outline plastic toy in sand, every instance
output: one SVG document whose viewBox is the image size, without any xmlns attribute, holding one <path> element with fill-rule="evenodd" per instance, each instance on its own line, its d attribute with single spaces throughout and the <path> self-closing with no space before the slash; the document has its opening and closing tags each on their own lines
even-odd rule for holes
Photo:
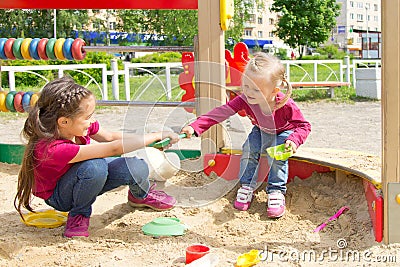
<svg viewBox="0 0 400 267">
<path fill-rule="evenodd" d="M 185 230 L 187 229 L 186 225 L 182 224 L 178 218 L 160 217 L 156 218 L 152 221 L 146 224 L 142 227 L 142 232 L 143 230 L 144 234 L 149 235 L 156 237 L 165 236 L 178 236 L 183 235 Z"/>
<path fill-rule="evenodd" d="M 41 210 L 43 211 L 30 212 L 26 214 L 23 215 L 24 219 L 23 221 L 21 217 L 21 221 L 27 225 L 28 226 L 34 226 L 40 228 L 56 228 L 61 226 L 65 224 L 67 219 L 68 213 L 66 212 L 62 212 L 54 210 Z"/>
<path fill-rule="evenodd" d="M 181 165 L 179 156 L 176 153 L 164 152 L 152 147 L 147 147 L 142 149 L 141 149 L 128 153 L 124 154 L 123 157 L 131 157 L 135 156 L 144 160 L 148 164 L 149 170 L 149 178 L 156 181 L 165 181 L 169 179 L 175 175 L 180 169 Z"/>
<path fill-rule="evenodd" d="M 292 151 L 291 147 L 287 148 L 285 148 L 285 144 L 281 144 L 276 146 L 267 148 L 266 150 L 270 157 L 274 158 L 274 159 L 283 161 L 286 160 L 293 155 L 293 151 Z"/>
<path fill-rule="evenodd" d="M 237 263 L 236 261 L 235 267 L 248 267 L 256 265 L 261 260 L 260 253 L 258 250 L 252 250 L 247 253 L 245 253 L 241 255 L 237 258 Z"/>
</svg>

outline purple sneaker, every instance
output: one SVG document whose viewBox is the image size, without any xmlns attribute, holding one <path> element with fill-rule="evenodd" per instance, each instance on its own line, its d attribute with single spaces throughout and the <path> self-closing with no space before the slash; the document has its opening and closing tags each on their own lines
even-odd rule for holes
<svg viewBox="0 0 400 267">
<path fill-rule="evenodd" d="M 284 215 L 285 211 L 285 196 L 279 191 L 275 191 L 268 194 L 267 214 L 268 218 L 278 218 Z"/>
<path fill-rule="evenodd" d="M 82 236 L 84 237 L 88 237 L 89 235 L 88 229 L 89 227 L 89 222 L 90 218 L 79 214 L 80 215 L 73 216 L 73 217 L 68 215 L 68 217 L 65 228 L 64 235 L 64 236 L 69 238 L 74 237 Z"/>
<path fill-rule="evenodd" d="M 150 188 L 150 189 L 146 198 L 142 199 L 134 197 L 130 191 L 128 189 L 128 204 L 133 207 L 148 207 L 154 210 L 160 211 L 172 209 L 176 202 L 176 200 L 174 197 L 170 196 L 163 191 L 154 190 L 155 184 Z"/>
<path fill-rule="evenodd" d="M 253 194 L 253 190 L 251 187 L 244 185 L 242 185 L 238 190 L 236 199 L 234 203 L 234 207 L 239 210 L 244 211 L 248 210 L 248 209 L 250 206 L 252 200 Z"/>
</svg>

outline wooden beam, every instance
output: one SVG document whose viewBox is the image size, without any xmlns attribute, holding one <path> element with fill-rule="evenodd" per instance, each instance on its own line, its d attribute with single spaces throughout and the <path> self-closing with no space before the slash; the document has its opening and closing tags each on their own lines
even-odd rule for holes
<svg viewBox="0 0 400 267">
<path fill-rule="evenodd" d="M 382 186 L 384 198 L 384 243 L 400 242 L 392 239 L 394 231 L 400 231 L 397 229 L 390 229 L 389 224 L 390 212 L 395 212 L 388 209 L 388 204 L 390 200 L 388 194 L 388 183 L 400 183 L 400 90 L 400 53 L 399 49 L 400 39 L 400 20 L 398 15 L 400 10 L 400 5 L 399 1 L 386 0 L 382 0 L 382 35 L 383 39 L 382 44 L 383 49 L 382 68 L 382 135 L 382 144 L 383 148 L 382 155 Z"/>
<path fill-rule="evenodd" d="M 141 0 L 119 0 L 115 1 L 103 0 L 65 1 L 43 0 L 7 0 L 3 1 L 0 1 L 0 9 L 197 9 L 198 5 L 198 0 L 147 0 L 149 1 Z"/>
<path fill-rule="evenodd" d="M 212 0 L 199 0 L 198 5 L 198 18 L 199 28 L 198 32 L 199 40 L 198 58 L 196 58 L 196 68 L 198 72 L 198 80 L 196 84 L 198 87 L 198 107 L 195 112 L 199 115 L 206 113 L 213 108 L 222 104 L 225 99 L 225 89 L 224 46 L 224 33 L 220 27 L 220 1 Z M 222 129 L 221 125 L 216 125 L 202 135 L 202 142 L 201 149 L 203 154 L 214 153 L 220 148 L 224 146 L 224 141 Z"/>
</svg>

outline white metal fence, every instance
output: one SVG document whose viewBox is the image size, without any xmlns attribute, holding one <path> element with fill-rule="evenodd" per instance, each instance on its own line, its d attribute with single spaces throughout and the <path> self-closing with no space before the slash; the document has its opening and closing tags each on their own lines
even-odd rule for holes
<svg viewBox="0 0 400 267">
<path fill-rule="evenodd" d="M 108 100 L 108 89 L 107 76 L 112 76 L 111 86 L 113 99 L 119 101 L 119 77 L 121 74 L 124 78 L 124 100 L 130 101 L 131 93 L 130 82 L 133 70 L 139 70 L 144 73 L 151 75 L 154 82 L 159 82 L 165 93 L 168 100 L 171 98 L 171 70 L 176 69 L 175 73 L 183 70 L 181 62 L 169 63 L 124 63 L 123 70 L 118 70 L 117 60 L 111 60 L 111 70 L 107 70 L 106 64 L 82 64 L 60 65 L 15 66 L 2 66 L 0 71 L 8 72 L 9 88 L 10 91 L 16 91 L 15 80 L 16 78 L 15 73 L 20 72 L 25 72 L 33 74 L 48 82 L 48 79 L 35 71 L 50 70 L 54 70 L 58 71 L 58 76 L 62 77 L 65 71 L 74 71 L 82 73 L 90 78 L 88 84 L 95 83 L 102 93 L 102 100 Z M 353 60 L 351 64 L 348 56 L 343 60 L 288 60 L 282 61 L 286 68 L 288 76 L 288 81 L 290 81 L 290 69 L 297 68 L 304 70 L 300 82 L 317 82 L 331 80 L 341 82 L 343 81 L 348 82 L 352 81 L 353 87 L 356 87 L 356 81 L 355 72 L 356 68 L 365 67 L 372 67 L 377 68 L 381 67 L 381 60 Z M 101 69 L 101 81 L 96 81 L 92 76 L 84 71 L 88 69 Z M 329 70 L 328 76 L 320 77 L 318 69 L 324 68 Z M 309 73 L 304 66 L 307 64 L 312 64 L 313 73 Z M 339 73 L 332 68 L 332 64 L 339 64 Z M 165 76 L 165 83 L 157 76 L 161 73 Z M 157 69 L 157 71 L 152 70 Z"/>
</svg>

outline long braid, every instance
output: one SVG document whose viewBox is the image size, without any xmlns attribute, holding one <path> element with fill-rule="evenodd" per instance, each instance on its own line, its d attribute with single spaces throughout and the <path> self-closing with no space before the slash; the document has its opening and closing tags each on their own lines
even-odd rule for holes
<svg viewBox="0 0 400 267">
<path fill-rule="evenodd" d="M 64 77 L 55 80 L 47 84 L 40 93 L 39 99 L 31 109 L 25 123 L 21 134 L 28 142 L 25 149 L 22 165 L 18 177 L 18 181 L 17 192 L 14 201 L 14 206 L 22 217 L 21 207 L 23 207 L 30 211 L 34 210 L 30 207 L 32 189 L 34 188 L 34 170 L 35 164 L 38 164 L 34 156 L 34 150 L 35 146 L 39 140 L 44 140 L 51 141 L 60 138 L 57 121 L 59 117 L 75 118 L 81 111 L 80 104 L 82 100 L 92 95 L 91 91 L 75 83 L 73 79 L 68 77 Z"/>
</svg>

